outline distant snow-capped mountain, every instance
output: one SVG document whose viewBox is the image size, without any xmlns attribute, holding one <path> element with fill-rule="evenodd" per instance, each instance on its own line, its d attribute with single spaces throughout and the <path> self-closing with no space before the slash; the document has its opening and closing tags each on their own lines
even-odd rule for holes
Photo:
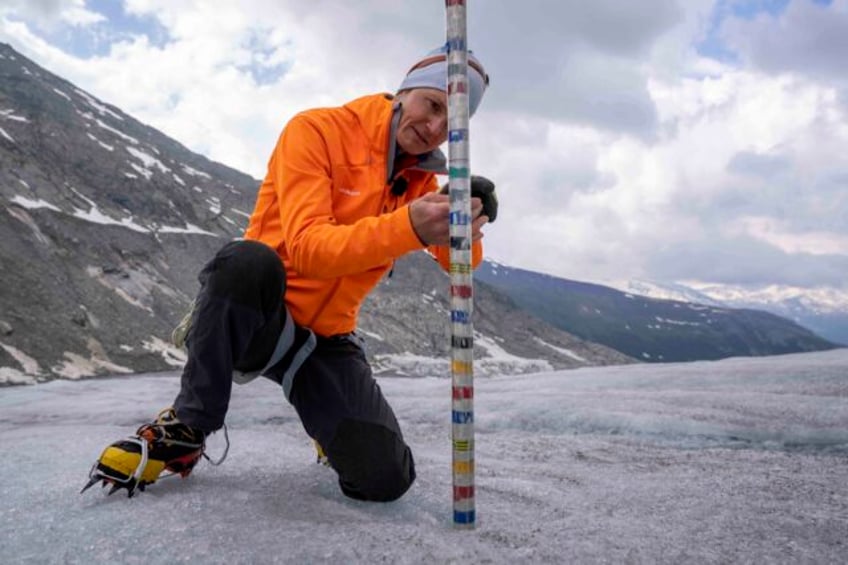
<svg viewBox="0 0 848 565">
<path fill-rule="evenodd" d="M 634 279 L 629 281 L 607 283 L 609 286 L 628 293 L 664 300 L 671 300 L 715 306 L 728 306 L 730 305 L 692 287 L 676 283 L 659 283 L 652 281 Z"/>
<path fill-rule="evenodd" d="M 659 299 L 678 300 L 715 306 L 764 310 L 790 319 L 837 343 L 848 344 L 848 291 L 834 288 L 802 288 L 783 285 L 763 285 L 751 287 L 698 282 L 673 283 L 639 280 L 630 280 L 608 283 L 613 287 L 623 291 Z"/>
</svg>

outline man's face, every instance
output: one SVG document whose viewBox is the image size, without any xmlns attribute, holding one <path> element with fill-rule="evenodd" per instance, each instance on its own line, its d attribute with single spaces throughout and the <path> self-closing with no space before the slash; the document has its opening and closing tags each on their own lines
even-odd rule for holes
<svg viewBox="0 0 848 565">
<path fill-rule="evenodd" d="M 400 93 L 398 97 L 403 106 L 396 136 L 397 143 L 403 152 L 414 155 L 425 154 L 435 149 L 447 139 L 447 96 L 444 91 L 430 88 L 416 88 Z"/>
</svg>

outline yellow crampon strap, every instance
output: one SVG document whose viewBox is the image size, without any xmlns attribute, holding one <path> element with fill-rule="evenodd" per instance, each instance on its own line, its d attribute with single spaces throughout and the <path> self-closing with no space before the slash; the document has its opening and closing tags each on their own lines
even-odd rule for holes
<svg viewBox="0 0 848 565">
<path fill-rule="evenodd" d="M 191 327 L 192 319 L 196 306 L 196 301 L 193 301 L 190 309 L 188 312 L 182 319 L 176 328 L 172 331 L 171 338 L 172 344 L 176 347 L 182 349 L 185 345 L 186 340 Z"/>
<path fill-rule="evenodd" d="M 320 444 L 316 440 L 312 439 L 317 453 L 317 458 L 316 463 L 323 464 L 321 465 L 329 466 L 330 464 L 328 459 Z"/>
</svg>

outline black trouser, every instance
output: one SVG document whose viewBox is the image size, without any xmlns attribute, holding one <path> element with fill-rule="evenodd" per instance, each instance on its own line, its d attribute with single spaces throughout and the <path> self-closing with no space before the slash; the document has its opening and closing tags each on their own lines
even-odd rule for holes
<svg viewBox="0 0 848 565">
<path fill-rule="evenodd" d="M 222 427 L 231 394 L 233 370 L 252 371 L 262 369 L 274 350 L 286 322 L 284 301 L 285 273 L 277 254 L 264 244 L 251 241 L 238 241 L 227 244 L 204 268 L 199 277 L 201 286 L 187 340 L 188 360 L 183 372 L 180 392 L 174 404 L 179 420 L 209 433 Z M 347 496 L 363 500 L 386 501 L 397 499 L 408 490 L 415 477 L 413 457 L 402 436 L 398 422 L 374 379 L 362 348 L 355 336 L 318 337 L 315 349 L 295 373 L 289 400 L 295 407 L 308 434 L 322 446 L 334 470 L 338 473 L 340 487 Z M 281 362 L 265 371 L 266 376 L 280 383 L 292 356 L 288 354 Z M 301 329 L 296 333 L 301 337 L 309 333 Z"/>
</svg>

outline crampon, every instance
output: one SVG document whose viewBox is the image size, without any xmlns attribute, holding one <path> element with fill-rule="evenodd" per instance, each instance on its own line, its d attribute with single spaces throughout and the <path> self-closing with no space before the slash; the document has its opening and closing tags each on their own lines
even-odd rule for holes
<svg viewBox="0 0 848 565">
<path fill-rule="evenodd" d="M 226 451 L 221 459 L 216 462 L 209 459 L 205 452 L 205 434 L 179 422 L 171 408 L 162 412 L 153 423 L 141 426 L 134 436 L 115 442 L 106 448 L 90 470 L 88 483 L 83 487 L 81 493 L 101 481 L 103 488 L 110 486 L 109 495 L 121 489 L 126 489 L 129 497 L 133 496 L 136 491 L 144 491 L 147 486 L 162 478 L 179 475 L 184 478 L 189 475 L 202 456 L 214 464 L 220 464 L 226 456 Z"/>
</svg>

